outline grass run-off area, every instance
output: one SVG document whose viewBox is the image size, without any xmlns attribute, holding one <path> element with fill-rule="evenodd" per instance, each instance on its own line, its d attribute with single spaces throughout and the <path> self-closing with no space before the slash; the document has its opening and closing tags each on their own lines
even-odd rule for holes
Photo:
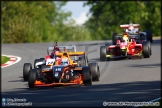
<svg viewBox="0 0 162 108">
<path fill-rule="evenodd" d="M 7 60 L 8 62 L 10 58 L 9 58 L 5 56 L 1 56 L 1 64 L 3 64 L 7 62 Z"/>
</svg>

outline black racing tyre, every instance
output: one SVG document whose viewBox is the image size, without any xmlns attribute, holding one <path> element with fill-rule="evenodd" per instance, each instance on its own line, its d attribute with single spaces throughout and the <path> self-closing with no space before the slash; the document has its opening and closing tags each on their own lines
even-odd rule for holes
<svg viewBox="0 0 162 108">
<path fill-rule="evenodd" d="M 78 59 L 80 66 L 87 66 L 88 64 L 88 60 L 87 56 L 80 56 Z"/>
<path fill-rule="evenodd" d="M 112 38 L 112 44 L 115 45 L 116 45 L 116 39 L 117 33 L 113 33 Z"/>
<path fill-rule="evenodd" d="M 153 33 L 149 30 L 148 30 L 143 31 L 146 32 L 147 40 L 151 42 L 152 43 L 153 43 L 152 34 Z"/>
<path fill-rule="evenodd" d="M 147 41 L 148 43 L 150 55 L 151 57 L 152 53 L 151 45 L 150 41 Z"/>
<path fill-rule="evenodd" d="M 32 64 L 30 63 L 24 63 L 23 70 L 23 77 L 24 81 L 27 81 L 28 80 L 28 76 L 29 72 L 32 68 Z"/>
<path fill-rule="evenodd" d="M 37 73 L 36 69 L 32 69 L 29 71 L 29 75 L 28 84 L 29 88 L 34 88 L 34 84 L 37 78 Z"/>
<path fill-rule="evenodd" d="M 84 86 L 91 86 L 92 84 L 92 78 L 91 74 L 90 69 L 89 67 L 83 67 L 82 70 L 82 78 Z"/>
<path fill-rule="evenodd" d="M 142 47 L 143 47 L 142 53 L 144 58 L 149 58 L 150 56 L 150 49 L 151 51 L 150 46 L 150 42 L 148 41 L 146 41 L 142 43 Z"/>
<path fill-rule="evenodd" d="M 149 50 L 150 48 L 150 57 L 152 55 L 152 51 L 151 44 L 148 46 L 150 46 Z"/>
<path fill-rule="evenodd" d="M 90 63 L 89 65 L 92 77 L 92 81 L 99 81 L 100 75 L 100 71 L 98 63 Z"/>
<path fill-rule="evenodd" d="M 100 60 L 102 61 L 106 61 L 108 59 L 106 57 L 107 53 L 106 46 L 101 46 L 100 49 Z"/>
</svg>

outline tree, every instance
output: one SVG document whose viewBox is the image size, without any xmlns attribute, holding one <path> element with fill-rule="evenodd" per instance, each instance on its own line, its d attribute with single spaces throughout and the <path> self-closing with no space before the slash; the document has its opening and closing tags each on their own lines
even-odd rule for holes
<svg viewBox="0 0 162 108">
<path fill-rule="evenodd" d="M 2 19 L 1 20 L 2 24 L 1 25 L 2 31 L 1 36 L 2 34 L 2 42 L 5 43 L 9 43 L 38 42 L 45 42 L 54 40 L 58 38 L 59 30 L 61 30 L 64 25 L 63 22 L 72 14 L 69 12 L 65 13 L 65 12 L 60 11 L 60 8 L 62 6 L 66 4 L 66 2 L 60 2 L 60 5 L 57 5 L 57 3 L 50 1 L 42 1 L 38 2 L 32 1 L 19 1 L 15 2 L 7 1 L 2 1 L 1 4 Z M 59 7 L 56 6 L 61 6 Z"/>
<path fill-rule="evenodd" d="M 84 24 L 91 32 L 91 35 L 93 39 L 111 39 L 113 32 L 121 32 L 121 30 L 119 27 L 120 24 L 130 23 L 128 22 L 130 21 L 134 23 L 139 23 L 143 29 L 148 29 L 152 30 L 154 36 L 155 35 L 160 35 L 160 33 L 159 31 L 155 33 L 155 29 L 153 28 L 159 28 L 159 26 L 161 26 L 160 20 L 159 18 L 157 22 L 153 21 L 157 19 L 157 17 L 160 18 L 160 3 L 151 1 L 153 2 L 148 2 L 146 3 L 142 1 L 99 1 L 94 1 L 90 0 L 85 3 L 84 6 L 90 6 L 90 13 L 92 14 L 91 18 Z M 155 17 L 150 17 L 154 14 Z"/>
</svg>

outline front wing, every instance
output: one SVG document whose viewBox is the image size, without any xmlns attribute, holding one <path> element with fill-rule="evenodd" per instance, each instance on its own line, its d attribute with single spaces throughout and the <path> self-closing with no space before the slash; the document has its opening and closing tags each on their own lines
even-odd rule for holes
<svg viewBox="0 0 162 108">
<path fill-rule="evenodd" d="M 130 55 L 124 56 L 120 55 L 122 56 L 116 56 L 108 54 L 107 53 L 106 58 L 110 58 L 115 59 L 128 57 L 140 57 L 141 59 L 142 54 L 140 53 L 136 54 L 133 55 L 135 56 Z"/>
<path fill-rule="evenodd" d="M 81 81 L 77 82 L 65 83 L 54 83 L 46 84 L 40 81 L 36 81 L 34 84 L 35 87 L 44 87 L 57 86 L 65 86 L 76 85 L 80 85 L 84 83 Z"/>
</svg>

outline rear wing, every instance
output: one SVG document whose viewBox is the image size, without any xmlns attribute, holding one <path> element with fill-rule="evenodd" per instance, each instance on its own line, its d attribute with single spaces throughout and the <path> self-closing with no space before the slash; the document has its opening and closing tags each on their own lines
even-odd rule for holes
<svg viewBox="0 0 162 108">
<path fill-rule="evenodd" d="M 76 46 L 74 45 L 70 46 L 58 46 L 60 50 L 64 50 L 62 49 L 66 48 L 66 50 L 74 50 L 72 51 L 76 52 Z M 50 47 L 49 46 L 48 51 L 53 51 L 54 47 Z"/>
<path fill-rule="evenodd" d="M 80 56 L 85 55 L 85 52 L 69 52 L 69 54 L 68 52 L 69 56 Z"/>
<path fill-rule="evenodd" d="M 76 50 L 76 46 L 74 45 L 70 45 L 72 46 L 58 46 L 61 52 L 65 52 L 64 51 L 65 48 L 68 53 L 70 52 L 74 52 L 75 54 Z M 55 47 L 48 47 L 47 52 L 47 53 L 49 56 L 51 51 L 52 52 L 54 48 Z M 76 56 L 72 58 L 76 60 L 77 59 Z M 58 57 L 60 55 L 59 53 Z M 72 51 L 67 51 L 70 50 Z M 56 54 L 56 56 L 57 56 L 57 55 Z"/>
<path fill-rule="evenodd" d="M 76 59 L 77 61 L 77 56 L 81 56 L 85 55 L 85 52 L 66 52 L 68 56 L 69 59 L 70 57 L 70 59 L 75 61 Z M 59 53 L 56 53 L 56 57 L 62 57 L 63 56 L 63 52 Z"/>
<path fill-rule="evenodd" d="M 120 25 L 120 28 L 127 28 L 131 25 L 127 24 L 124 24 Z M 134 28 L 139 28 L 140 26 L 140 24 L 132 24 Z"/>
<path fill-rule="evenodd" d="M 70 56 L 80 56 L 85 55 L 85 52 L 68 52 L 66 53 Z M 60 57 L 64 54 L 62 53 L 56 53 L 57 58 L 58 57 Z"/>
<path fill-rule="evenodd" d="M 76 52 L 76 46 L 74 45 L 70 46 L 58 46 L 60 50 L 63 50 L 65 48 L 68 50 L 72 50 L 72 52 Z M 54 49 L 54 47 L 48 47 L 47 52 L 48 55 L 50 55 L 50 54 Z"/>
</svg>

